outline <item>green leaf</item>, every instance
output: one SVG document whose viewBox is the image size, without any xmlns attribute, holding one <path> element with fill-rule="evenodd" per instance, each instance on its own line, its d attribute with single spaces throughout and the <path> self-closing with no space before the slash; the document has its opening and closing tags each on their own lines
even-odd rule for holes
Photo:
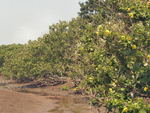
<svg viewBox="0 0 150 113">
<path fill-rule="evenodd" d="M 141 108 L 140 113 L 147 113 L 146 110 L 142 109 Z"/>
<path fill-rule="evenodd" d="M 121 91 L 125 91 L 125 88 L 121 88 Z"/>
</svg>

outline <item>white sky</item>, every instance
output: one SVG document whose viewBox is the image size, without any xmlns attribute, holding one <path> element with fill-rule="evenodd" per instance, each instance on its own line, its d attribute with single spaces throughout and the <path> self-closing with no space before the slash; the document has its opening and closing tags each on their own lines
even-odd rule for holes
<svg viewBox="0 0 150 113">
<path fill-rule="evenodd" d="M 0 0 L 0 45 L 5 44 L 11 44 L 16 43 L 16 44 L 20 43 L 21 44 L 28 43 L 28 40 L 35 40 L 39 37 L 41 37 L 46 33 L 48 33 L 49 29 L 49 25 L 55 24 L 56 23 L 60 21 L 58 20 L 64 20 L 68 21 L 78 16 L 77 12 L 81 11 L 80 10 L 79 1 L 84 2 L 88 0 Z"/>
</svg>

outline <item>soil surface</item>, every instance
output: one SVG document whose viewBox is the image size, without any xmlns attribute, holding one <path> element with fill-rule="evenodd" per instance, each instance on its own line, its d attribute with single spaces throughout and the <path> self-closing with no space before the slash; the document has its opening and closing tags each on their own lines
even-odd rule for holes
<svg viewBox="0 0 150 113">
<path fill-rule="evenodd" d="M 17 83 L 16 85 L 16 81 L 10 80 L 5 80 L 1 75 L 0 78 L 0 113 L 98 113 L 98 111 L 87 103 L 89 103 L 89 97 L 83 96 L 80 94 L 75 94 L 73 90 L 74 88 L 74 83 L 69 79 L 61 81 L 37 80 L 31 81 L 27 83 Z M 61 90 L 62 86 L 69 86 L 69 91 L 63 91 Z M 105 108 L 102 108 L 100 112 L 105 113 Z"/>
</svg>

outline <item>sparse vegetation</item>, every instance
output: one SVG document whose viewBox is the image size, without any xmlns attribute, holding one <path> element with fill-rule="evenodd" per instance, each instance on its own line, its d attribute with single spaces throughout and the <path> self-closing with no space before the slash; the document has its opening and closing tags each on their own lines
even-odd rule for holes
<svg viewBox="0 0 150 113">
<path fill-rule="evenodd" d="M 69 87 L 67 86 L 62 86 L 61 90 L 65 90 L 68 91 L 69 89 Z"/>
</svg>

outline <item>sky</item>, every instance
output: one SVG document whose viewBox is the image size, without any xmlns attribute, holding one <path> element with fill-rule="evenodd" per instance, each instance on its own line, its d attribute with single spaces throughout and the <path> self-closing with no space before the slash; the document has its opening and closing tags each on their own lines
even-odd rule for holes
<svg viewBox="0 0 150 113">
<path fill-rule="evenodd" d="M 84 2 L 88 0 L 0 0 L 0 45 L 6 45 L 15 43 L 16 44 L 27 44 L 29 40 L 35 40 L 39 37 L 41 37 L 45 34 L 49 32 L 49 26 L 51 25 L 59 22 L 59 20 L 64 20 L 69 21 L 73 18 L 77 17 L 80 10 L 79 2 Z"/>
</svg>

